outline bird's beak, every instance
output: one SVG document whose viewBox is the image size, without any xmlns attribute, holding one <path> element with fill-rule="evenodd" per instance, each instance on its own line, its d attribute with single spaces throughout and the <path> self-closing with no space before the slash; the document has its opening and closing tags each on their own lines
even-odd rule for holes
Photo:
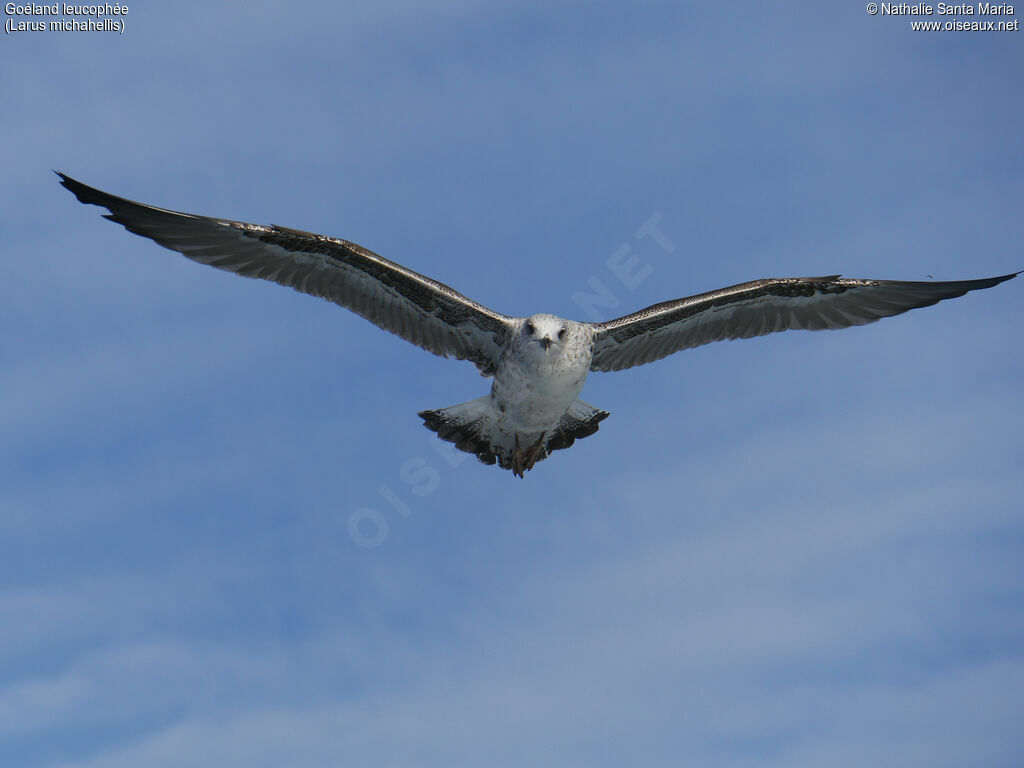
<svg viewBox="0 0 1024 768">
<path fill-rule="evenodd" d="M 540 344 L 545 351 L 548 350 L 552 342 L 550 336 L 546 336 L 540 340 Z"/>
</svg>

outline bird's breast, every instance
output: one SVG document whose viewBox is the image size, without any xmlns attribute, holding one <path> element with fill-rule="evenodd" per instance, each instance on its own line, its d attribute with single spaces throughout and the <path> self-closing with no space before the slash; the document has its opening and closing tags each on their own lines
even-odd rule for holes
<svg viewBox="0 0 1024 768">
<path fill-rule="evenodd" d="M 499 415 L 511 428 L 525 432 L 552 429 L 580 394 L 589 371 L 589 360 L 584 360 L 578 355 L 543 354 L 508 355 L 503 358 L 496 372 L 492 387 L 492 397 Z"/>
</svg>

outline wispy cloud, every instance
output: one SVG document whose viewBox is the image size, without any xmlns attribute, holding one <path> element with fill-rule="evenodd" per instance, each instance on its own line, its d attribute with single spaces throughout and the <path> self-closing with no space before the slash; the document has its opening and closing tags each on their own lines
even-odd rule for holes
<svg viewBox="0 0 1024 768">
<path fill-rule="evenodd" d="M 455 464 L 438 453 L 414 412 L 483 395 L 489 385 L 466 364 L 435 359 L 322 302 L 202 268 L 104 221 L 56 185 L 53 167 L 120 194 L 176 209 L 312 229 L 358 241 L 505 312 L 553 311 L 578 318 L 591 275 L 615 286 L 618 312 L 760 276 L 827 273 L 911 279 L 974 277 L 1020 269 L 1014 222 L 1020 197 L 1021 49 L 1014 36 L 915 36 L 900 20 L 797 3 L 745 10 L 648 4 L 454 2 L 335 5 L 136 8 L 126 35 L 5 37 L 3 81 L 8 183 L 0 189 L 0 235 L 5 267 L 0 314 L 0 763 L 36 768 L 159 765 L 777 765 L 1018 765 L 1022 751 L 1015 704 L 1022 682 L 1021 364 L 1019 282 L 842 334 L 792 334 L 702 348 L 635 371 L 590 377 L 584 398 L 613 412 L 598 434 L 541 464 L 521 483 L 471 459 Z M 390 527 L 380 547 L 360 548 L 348 533 L 352 513 L 373 507 Z M 610 269 L 625 242 L 648 278 L 628 287 Z M 634 233 L 656 211 L 671 252 Z M 402 469 L 420 459 L 437 474 L 424 494 Z"/>
</svg>

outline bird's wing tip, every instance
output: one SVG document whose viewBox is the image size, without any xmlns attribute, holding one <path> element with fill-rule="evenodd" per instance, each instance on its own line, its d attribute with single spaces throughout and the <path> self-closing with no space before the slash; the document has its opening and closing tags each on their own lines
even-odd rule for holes
<svg viewBox="0 0 1024 768">
<path fill-rule="evenodd" d="M 60 171 L 55 170 L 53 171 L 60 179 L 60 184 L 70 191 L 82 202 L 92 202 L 94 201 L 84 199 L 83 194 L 93 189 L 64 173 Z"/>
<path fill-rule="evenodd" d="M 1016 277 L 1024 273 L 1024 270 L 1021 270 L 1014 272 L 994 278 L 993 279 L 997 281 L 995 284 L 1001 283 L 1007 281 Z"/>
<path fill-rule="evenodd" d="M 85 186 L 82 183 L 71 177 L 67 174 L 61 171 L 55 169 L 51 169 L 59 178 L 62 185 L 69 188 L 73 185 Z"/>
</svg>

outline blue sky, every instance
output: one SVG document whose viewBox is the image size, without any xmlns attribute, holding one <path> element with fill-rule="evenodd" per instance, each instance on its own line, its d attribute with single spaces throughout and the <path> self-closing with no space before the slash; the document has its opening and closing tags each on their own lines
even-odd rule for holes
<svg viewBox="0 0 1024 768">
<path fill-rule="evenodd" d="M 53 168 L 120 195 L 169 208 L 318 231 L 351 239 L 511 315 L 545 311 L 587 320 L 576 298 L 600 282 L 617 303 L 604 316 L 758 277 L 821 274 L 920 280 L 983 277 L 1024 268 L 1019 238 L 1024 169 L 1021 33 L 913 33 L 906 18 L 868 16 L 863 5 L 453 2 L 130 4 L 125 33 L 25 33 L 0 40 L 4 181 L 0 186 L 0 393 L 0 764 L 37 768 L 169 766 L 622 766 L 1019 766 L 1024 748 L 1018 720 L 1024 680 L 1024 432 L 1020 281 L 849 332 L 788 334 L 700 348 L 633 371 L 591 376 L 583 398 L 611 413 L 598 434 L 538 465 L 524 481 L 444 449 L 414 414 L 484 395 L 488 385 L 469 364 L 438 359 L 325 302 L 199 266 L 106 222 L 59 187 Z M 647 278 L 629 287 L 608 266 L 624 244 Z M 636 232 L 652 220 L 671 247 Z"/>
</svg>

